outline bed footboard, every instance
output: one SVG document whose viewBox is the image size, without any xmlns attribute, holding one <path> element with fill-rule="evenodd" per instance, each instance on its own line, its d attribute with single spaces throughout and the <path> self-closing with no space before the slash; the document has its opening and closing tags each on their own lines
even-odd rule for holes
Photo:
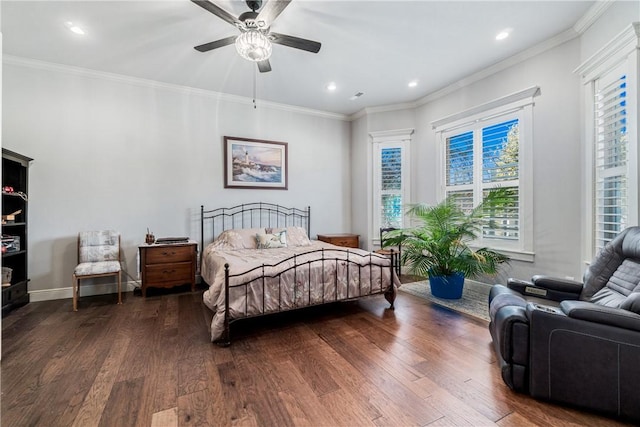
<svg viewBox="0 0 640 427">
<path fill-rule="evenodd" d="M 219 338 L 213 341 L 218 345 L 227 346 L 231 343 L 230 325 L 238 320 L 283 312 L 303 308 L 342 301 L 353 300 L 373 295 L 383 294 L 393 311 L 396 294 L 395 283 L 398 279 L 396 272 L 398 257 L 392 252 L 390 258 L 373 253 L 362 255 L 342 249 L 320 249 L 300 255 L 295 255 L 275 265 L 263 265 L 238 274 L 230 274 L 230 268 L 228 263 L 224 265 L 224 328 Z M 232 292 L 239 299 L 244 301 L 245 307 L 243 312 L 231 316 L 230 297 Z M 249 310 L 249 301 L 257 295 L 262 299 L 261 308 L 255 311 Z M 293 264 L 276 273 L 269 273 L 269 269 L 285 263 Z M 294 286 L 287 285 L 283 275 L 293 275 Z M 312 267 L 318 268 L 322 278 L 313 280 Z M 318 252 L 319 257 L 308 260 L 307 255 Z M 331 271 L 332 277 L 325 276 L 325 271 Z M 292 294 L 293 298 L 288 300 L 283 296 Z M 342 286 L 346 281 L 346 289 Z M 303 292 L 296 291 L 299 287 Z M 384 260 L 390 260 L 388 264 Z"/>
</svg>

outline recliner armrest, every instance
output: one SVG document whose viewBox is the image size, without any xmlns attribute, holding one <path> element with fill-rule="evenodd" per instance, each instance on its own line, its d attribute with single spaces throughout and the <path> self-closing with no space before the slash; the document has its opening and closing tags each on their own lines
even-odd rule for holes
<svg viewBox="0 0 640 427">
<path fill-rule="evenodd" d="M 583 287 L 583 283 L 573 280 L 541 275 L 536 275 L 532 277 L 532 282 L 535 286 L 551 290 L 562 292 L 572 293 L 578 295 L 582 292 Z"/>
<path fill-rule="evenodd" d="M 633 312 L 640 315 L 640 292 L 633 292 L 621 303 L 620 308 Z"/>
<path fill-rule="evenodd" d="M 640 315 L 623 309 L 603 306 L 584 301 L 563 301 L 560 305 L 560 309 L 569 317 L 573 318 L 632 330 L 636 331 L 640 331 Z"/>
<path fill-rule="evenodd" d="M 533 276 L 531 282 L 517 279 L 509 278 L 507 284 L 508 287 L 522 294 L 555 301 L 573 300 L 578 299 L 583 287 L 582 283 L 571 280 L 539 275 Z"/>
</svg>

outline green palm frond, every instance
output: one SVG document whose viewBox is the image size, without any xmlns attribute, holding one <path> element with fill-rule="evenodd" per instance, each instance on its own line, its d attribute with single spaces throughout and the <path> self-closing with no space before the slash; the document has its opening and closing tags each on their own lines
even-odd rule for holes
<svg viewBox="0 0 640 427">
<path fill-rule="evenodd" d="M 402 245 L 402 263 L 408 266 L 411 273 L 426 276 L 449 275 L 460 271 L 467 277 L 473 277 L 482 274 L 495 274 L 502 263 L 508 262 L 508 257 L 488 248 L 472 249 L 469 245 L 482 231 L 482 227 L 486 222 L 489 209 L 492 215 L 513 204 L 513 194 L 507 189 L 498 188 L 489 191 L 481 204 L 466 213 L 461 209 L 453 198 L 448 198 L 433 206 L 418 204 L 410 206 L 407 213 L 419 226 L 392 231 L 387 234 L 384 241 L 385 245 Z"/>
</svg>

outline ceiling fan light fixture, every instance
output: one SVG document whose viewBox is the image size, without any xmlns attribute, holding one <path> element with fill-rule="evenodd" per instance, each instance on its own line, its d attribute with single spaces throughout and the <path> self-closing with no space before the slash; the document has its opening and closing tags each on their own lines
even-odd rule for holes
<svg viewBox="0 0 640 427">
<path fill-rule="evenodd" d="M 235 42 L 237 53 L 246 60 L 257 62 L 263 61 L 271 57 L 272 47 L 271 41 L 260 31 L 253 29 L 249 29 L 238 36 Z"/>
</svg>

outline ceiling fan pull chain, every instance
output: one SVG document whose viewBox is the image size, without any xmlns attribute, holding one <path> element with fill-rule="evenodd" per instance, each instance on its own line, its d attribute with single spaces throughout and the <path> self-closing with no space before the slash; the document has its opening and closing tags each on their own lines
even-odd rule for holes
<svg viewBox="0 0 640 427">
<path fill-rule="evenodd" d="M 254 67 L 254 71 L 253 88 L 253 104 L 255 110 L 257 108 L 256 104 L 257 90 L 257 69 L 258 68 Z"/>
</svg>

